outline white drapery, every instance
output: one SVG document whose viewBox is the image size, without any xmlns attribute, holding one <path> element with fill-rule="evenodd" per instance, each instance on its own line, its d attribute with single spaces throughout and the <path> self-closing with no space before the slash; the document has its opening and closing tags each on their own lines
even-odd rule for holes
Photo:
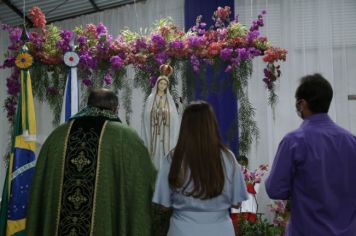
<svg viewBox="0 0 356 236">
<path fill-rule="evenodd" d="M 276 91 L 279 98 L 274 111 L 268 106 L 267 98 L 261 94 L 266 94 L 262 81 L 264 64 L 261 59 L 255 59 L 254 64 L 254 71 L 251 78 L 248 91 L 250 99 L 256 109 L 256 119 L 260 132 L 260 138 L 258 144 L 254 143 L 249 156 L 251 170 L 255 169 L 259 164 L 272 163 L 278 144 L 284 135 L 298 127 L 302 120 L 297 117 L 295 110 L 295 102 L 294 95 L 300 78 L 305 75 L 318 72 L 328 79 L 334 90 L 334 97 L 329 114 L 334 121 L 355 134 L 356 130 L 356 101 L 348 101 L 348 95 L 356 93 L 356 14 L 356 1 L 352 0 L 263 0 L 235 0 L 235 10 L 239 15 L 239 20 L 245 24 L 249 24 L 263 10 L 268 11 L 265 20 L 266 24 L 262 31 L 274 44 L 288 50 L 287 62 L 281 63 L 282 76 L 277 84 Z M 258 196 L 260 211 L 268 213 L 267 205 L 270 201 L 265 193 L 264 184 Z"/>
</svg>

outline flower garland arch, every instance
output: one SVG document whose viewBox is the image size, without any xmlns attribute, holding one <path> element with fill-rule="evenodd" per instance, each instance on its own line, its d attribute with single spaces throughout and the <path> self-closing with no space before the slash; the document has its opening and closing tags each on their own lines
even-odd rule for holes
<svg viewBox="0 0 356 236">
<path fill-rule="evenodd" d="M 128 30 L 122 31 L 120 35 L 114 39 L 104 24 L 88 24 L 84 27 L 77 27 L 72 30 L 62 30 L 53 24 L 46 25 L 45 16 L 37 6 L 30 10 L 29 15 L 35 27 L 29 34 L 21 28 L 3 25 L 2 29 L 7 31 L 11 42 L 5 55 L 6 58 L 1 68 L 10 68 L 12 73 L 7 79 L 7 90 L 8 96 L 5 101 L 5 107 L 9 122 L 13 122 L 20 87 L 18 78 L 19 71 L 14 64 L 21 48 L 26 44 L 33 59 L 31 70 L 33 81 L 33 92 L 35 97 L 49 104 L 55 115 L 55 122 L 59 121 L 66 76 L 69 69 L 64 63 L 64 56 L 67 52 L 72 50 L 71 41 L 75 40 L 74 51 L 79 55 L 78 76 L 84 88 L 103 86 L 112 86 L 123 91 L 123 104 L 129 117 L 131 110 L 131 86 L 125 75 L 128 66 L 133 66 L 135 70 L 135 86 L 139 87 L 148 95 L 159 74 L 159 66 L 169 62 L 174 69 L 173 80 L 171 84 L 174 95 L 178 72 L 182 72 L 183 78 L 183 95 L 188 97 L 189 91 L 187 77 L 185 72 L 190 70 L 197 74 L 205 69 L 207 65 L 213 65 L 224 66 L 226 72 L 231 74 L 233 81 L 234 89 L 241 104 L 240 111 L 244 112 L 240 119 L 242 129 L 241 133 L 242 151 L 245 155 L 253 135 L 258 136 L 258 129 L 253 119 L 254 111 L 244 91 L 249 76 L 252 72 L 252 59 L 261 56 L 266 64 L 263 81 L 270 93 L 269 101 L 273 104 L 276 100 L 274 84 L 280 76 L 281 72 L 277 62 L 286 60 L 287 51 L 281 48 L 273 47 L 266 37 L 261 36 L 259 29 L 264 26 L 263 16 L 267 13 L 263 10 L 248 28 L 236 20 L 230 20 L 231 11 L 229 7 L 219 7 L 214 13 L 213 17 L 215 24 L 209 28 L 202 20 L 201 16 L 197 17 L 196 25 L 185 33 L 176 26 L 170 18 L 162 19 L 155 23 L 147 36 Z"/>
</svg>

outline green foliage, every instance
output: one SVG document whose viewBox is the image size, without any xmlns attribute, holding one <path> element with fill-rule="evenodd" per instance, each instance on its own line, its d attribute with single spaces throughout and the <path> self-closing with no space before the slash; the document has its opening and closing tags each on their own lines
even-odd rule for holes
<svg viewBox="0 0 356 236">
<path fill-rule="evenodd" d="M 239 121 L 240 137 L 240 141 L 239 148 L 240 152 L 239 154 L 243 156 L 247 156 L 249 150 L 252 143 L 254 139 L 258 140 L 259 136 L 259 130 L 256 123 L 254 119 L 255 113 L 255 109 L 250 102 L 248 96 L 246 92 L 248 84 L 248 79 L 251 75 L 252 71 L 252 61 L 242 61 L 239 66 L 234 66 L 232 74 L 233 76 L 233 87 L 239 102 Z"/>
<path fill-rule="evenodd" d="M 243 218 L 243 217 L 239 218 L 239 220 L 236 229 L 236 235 L 241 236 L 282 236 L 284 232 L 284 228 L 283 227 L 274 225 L 268 222 L 266 219 L 262 218 L 262 214 L 258 214 L 256 221 L 257 222 L 251 222 Z"/>
<path fill-rule="evenodd" d="M 144 94 L 144 101 L 150 95 L 152 87 L 150 83 L 150 74 L 143 70 L 141 70 L 137 68 L 135 68 L 134 85 L 135 88 L 141 88 Z"/>
<path fill-rule="evenodd" d="M 122 93 L 121 98 L 120 100 L 126 112 L 125 115 L 125 119 L 127 124 L 130 124 L 130 119 L 132 112 L 132 91 L 131 86 L 128 79 L 124 79 L 121 88 Z"/>
<path fill-rule="evenodd" d="M 65 85 L 69 68 L 63 64 L 63 65 L 58 66 L 45 65 L 38 62 L 35 62 L 31 69 L 32 87 L 34 97 L 38 99 L 42 102 L 46 101 L 49 105 L 54 115 L 53 124 L 57 126 L 60 120 L 61 109 Z"/>
</svg>

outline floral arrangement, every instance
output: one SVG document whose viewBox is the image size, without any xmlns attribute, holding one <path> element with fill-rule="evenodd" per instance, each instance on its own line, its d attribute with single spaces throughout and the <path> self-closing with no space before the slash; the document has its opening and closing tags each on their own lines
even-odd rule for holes
<svg viewBox="0 0 356 236">
<path fill-rule="evenodd" d="M 242 168 L 242 172 L 244 176 L 244 179 L 246 183 L 247 189 L 248 192 L 252 194 L 256 194 L 256 192 L 254 188 L 254 185 L 258 183 L 261 183 L 262 179 L 262 178 L 268 171 L 268 164 L 261 164 L 256 170 L 252 172 L 250 171 L 244 166 L 240 167 Z"/>
<path fill-rule="evenodd" d="M 255 222 L 252 222 L 245 218 L 241 217 L 235 226 L 235 228 L 236 236 L 283 236 L 284 234 L 284 229 L 280 226 L 275 225 L 270 223 L 267 219 L 264 218 L 262 214 L 258 214 L 258 215 Z"/>
<path fill-rule="evenodd" d="M 274 215 L 273 221 L 272 223 L 277 226 L 282 226 L 280 227 L 286 228 L 286 227 L 288 223 L 289 216 L 288 203 L 289 205 L 288 201 L 277 200 L 279 201 L 275 201 L 270 205 L 270 211 L 275 214 Z"/>
<path fill-rule="evenodd" d="M 249 28 L 240 23 L 237 19 L 231 20 L 231 11 L 229 7 L 219 7 L 213 14 L 214 24 L 210 27 L 204 22 L 201 16 L 197 16 L 196 25 L 185 33 L 175 25 L 171 19 L 162 19 L 155 23 L 150 30 L 138 33 L 125 29 L 115 39 L 108 31 L 105 25 L 101 23 L 97 25 L 91 24 L 71 30 L 60 29 L 54 25 L 46 25 L 45 15 L 37 6 L 30 10 L 29 15 L 35 27 L 29 33 L 22 28 L 4 25 L 2 29 L 9 33 L 10 44 L 5 55 L 6 58 L 1 68 L 10 68 L 12 72 L 11 76 L 7 79 L 8 97 L 5 102 L 8 120 L 13 122 L 19 89 L 18 72 L 14 62 L 24 44 L 29 49 L 29 53 L 33 59 L 33 64 L 30 69 L 33 79 L 34 96 L 43 101 L 48 102 L 55 115 L 55 121 L 59 120 L 62 99 L 66 78 L 69 68 L 64 64 L 63 57 L 66 52 L 74 51 L 79 55 L 78 76 L 85 91 L 85 87 L 112 86 L 124 90 L 122 100 L 128 116 L 131 110 L 131 86 L 125 75 L 127 66 L 132 65 L 135 70 L 135 86 L 141 87 L 147 96 L 159 75 L 159 66 L 163 64 L 170 64 L 174 69 L 170 85 L 173 97 L 177 99 L 177 92 L 175 88 L 177 81 L 177 73 L 183 72 L 183 100 L 188 96 L 191 83 L 185 73 L 192 68 L 192 73 L 201 74 L 210 65 L 220 68 L 231 74 L 234 89 L 240 102 L 240 117 L 241 139 L 240 150 L 242 154 L 246 154 L 249 146 L 252 142 L 252 136 L 258 136 L 258 129 L 253 119 L 254 111 L 245 92 L 248 77 L 252 72 L 252 59 L 261 56 L 266 64 L 263 80 L 267 89 L 271 92 L 270 101 L 275 102 L 274 84 L 281 75 L 280 67 L 276 62 L 286 60 L 286 50 L 272 46 L 266 37 L 260 35 L 259 29 L 264 26 L 264 20 L 265 10 L 261 13 Z"/>
</svg>

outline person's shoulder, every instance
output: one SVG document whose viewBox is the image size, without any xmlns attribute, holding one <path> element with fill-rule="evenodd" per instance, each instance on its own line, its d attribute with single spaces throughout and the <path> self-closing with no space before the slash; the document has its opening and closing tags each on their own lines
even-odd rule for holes
<svg viewBox="0 0 356 236">
<path fill-rule="evenodd" d="M 64 140 L 65 140 L 68 134 L 71 124 L 71 122 L 67 122 L 65 123 L 60 125 L 53 130 L 48 136 L 45 140 L 42 146 L 42 147 L 50 145 L 51 147 L 54 143 L 54 145 L 58 145 L 58 143 L 60 143 Z"/>
<path fill-rule="evenodd" d="M 306 134 L 306 130 L 302 127 L 300 127 L 298 128 L 293 130 L 289 132 L 284 136 L 282 140 L 285 141 L 290 141 L 299 140 L 304 138 Z"/>
<path fill-rule="evenodd" d="M 227 149 L 222 149 L 221 152 L 222 158 L 224 162 L 227 166 L 239 166 L 239 165 L 236 158 L 234 154 L 230 149 L 226 148 Z"/>
<path fill-rule="evenodd" d="M 109 121 L 106 126 L 105 133 L 110 136 L 115 137 L 119 136 L 122 137 L 122 140 L 125 140 L 129 142 L 134 141 L 138 141 L 141 143 L 142 141 L 136 130 L 132 128 L 125 124 L 119 122 L 113 121 Z"/>
<path fill-rule="evenodd" d="M 68 132 L 68 131 L 71 126 L 72 122 L 71 121 L 60 125 L 53 130 L 48 137 L 48 139 L 51 138 L 61 136 L 66 133 Z"/>
<path fill-rule="evenodd" d="M 351 138 L 356 138 L 356 136 L 353 134 L 348 130 L 335 123 L 334 122 L 334 126 L 337 131 L 341 134 L 347 136 Z"/>
<path fill-rule="evenodd" d="M 335 124 L 337 131 L 339 135 L 340 139 L 348 140 L 355 145 L 356 145 L 356 136 L 352 133 L 346 129 L 336 124 Z"/>
<path fill-rule="evenodd" d="M 132 128 L 127 125 L 117 121 L 108 121 L 108 122 L 106 126 L 107 129 L 110 130 L 117 132 L 121 132 L 129 134 L 135 134 L 136 131 Z"/>
</svg>

